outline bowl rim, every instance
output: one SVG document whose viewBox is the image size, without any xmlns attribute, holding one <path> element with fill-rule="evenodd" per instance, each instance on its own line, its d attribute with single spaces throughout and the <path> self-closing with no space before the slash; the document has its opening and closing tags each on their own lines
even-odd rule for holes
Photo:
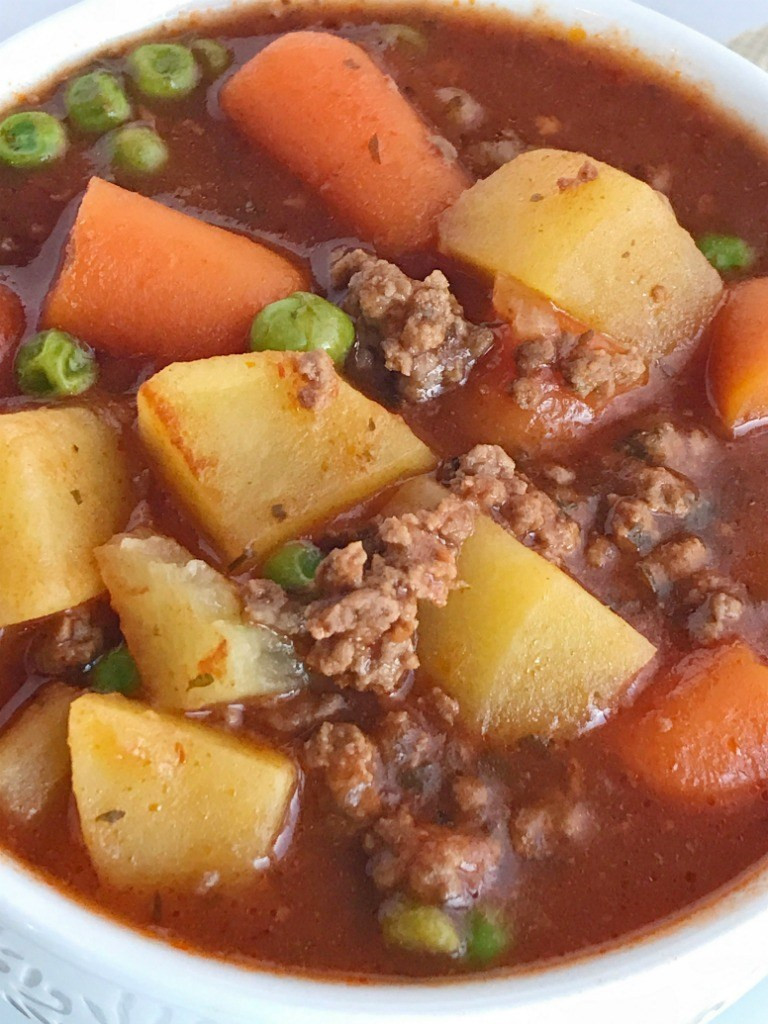
<svg viewBox="0 0 768 1024">
<path fill-rule="evenodd" d="M 85 969 L 131 987 L 140 978 L 142 991 L 151 992 L 171 1004 L 236 1016 L 259 998 L 271 1007 L 364 1014 L 383 1019 L 400 1015 L 460 1017 L 499 1007 L 518 1008 L 608 985 L 681 958 L 768 913 L 768 868 L 758 864 L 734 882 L 678 916 L 611 946 L 515 973 L 495 973 L 433 981 L 374 980 L 369 982 L 297 974 L 224 960 L 181 948 L 136 930 L 71 897 L 5 852 L 0 850 L 0 929 L 8 928 Z M 561 25 L 582 27 L 607 45 L 639 55 L 710 95 L 727 114 L 735 115 L 768 143 L 768 76 L 741 57 L 699 33 L 630 0 L 477 0 L 476 6 L 502 10 L 525 17 L 547 18 Z M 83 0 L 0 43 L 0 109 L 34 87 L 109 46 L 199 13 L 204 17 L 254 5 L 260 0 L 138 0 L 112 8 L 109 0 Z M 57 58 L 32 73 L 27 69 L 28 55 L 53 51 Z M 426 0 L 429 4 L 457 6 L 452 0 Z M 108 6 L 111 31 L 102 30 Z M 410 0 L 385 0 L 394 7 Z M 475 0 L 459 0 L 463 6 L 473 5 Z"/>
</svg>

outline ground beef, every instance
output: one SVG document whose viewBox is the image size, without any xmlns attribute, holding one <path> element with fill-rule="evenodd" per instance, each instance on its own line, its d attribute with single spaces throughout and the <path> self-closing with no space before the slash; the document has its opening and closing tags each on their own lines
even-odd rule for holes
<svg viewBox="0 0 768 1024">
<path fill-rule="evenodd" d="M 733 633 L 745 610 L 746 600 L 743 590 L 732 581 L 716 572 L 705 570 L 695 574 L 688 580 L 682 598 L 683 607 L 688 610 L 687 626 L 689 631 L 698 642 L 706 644 L 714 643 L 727 637 Z"/>
<path fill-rule="evenodd" d="M 370 856 L 369 871 L 376 886 L 384 892 L 405 892 L 421 901 L 458 907 L 468 906 L 494 881 L 501 858 L 501 843 L 494 837 L 473 829 L 418 823 L 406 809 L 402 808 L 395 815 L 380 820 L 366 836 L 364 846 Z"/>
<path fill-rule="evenodd" d="M 686 477 L 663 466 L 646 466 L 635 460 L 628 460 L 623 469 L 624 478 L 629 481 L 636 495 L 647 502 L 652 512 L 683 518 L 690 513 L 697 501 L 697 491 L 695 485 Z"/>
<path fill-rule="evenodd" d="M 479 177 L 485 177 L 517 157 L 527 149 L 526 144 L 513 129 L 509 128 L 503 130 L 496 138 L 472 143 L 464 148 L 463 157 L 470 169 Z"/>
<path fill-rule="evenodd" d="M 596 536 L 587 546 L 585 552 L 585 558 L 590 567 L 600 569 L 605 568 L 610 565 L 617 556 L 617 547 L 606 536 Z"/>
<path fill-rule="evenodd" d="M 479 102 L 465 90 L 454 87 L 442 87 L 435 90 L 435 95 L 445 106 L 446 116 L 462 131 L 469 131 L 478 127 L 485 118 L 485 110 Z"/>
<path fill-rule="evenodd" d="M 333 362 L 328 354 L 322 348 L 301 353 L 297 359 L 297 367 L 300 379 L 304 382 L 298 392 L 298 400 L 303 407 L 309 409 L 322 409 L 332 402 L 338 391 L 338 376 L 334 369 Z"/>
<path fill-rule="evenodd" d="M 409 278 L 393 264 L 377 259 L 359 249 L 342 256 L 333 269 L 336 284 L 349 284 L 344 307 L 355 320 L 363 343 L 374 344 L 380 349 L 386 368 L 397 374 L 400 393 L 408 401 L 419 402 L 435 397 L 447 388 L 464 383 L 475 361 L 492 345 L 493 335 L 489 328 L 471 324 L 465 319 L 462 308 L 450 291 L 448 281 L 440 271 L 434 271 L 423 282 Z"/>
<path fill-rule="evenodd" d="M 310 690 L 303 690 L 290 698 L 281 697 L 271 701 L 260 701 L 258 707 L 259 721 L 264 723 L 271 729 L 277 732 L 299 735 L 306 733 L 320 723 L 345 711 L 347 707 L 344 695 L 337 693 L 317 693 Z"/>
<path fill-rule="evenodd" d="M 605 524 L 606 533 L 614 539 L 618 547 L 627 552 L 636 551 L 642 553 L 648 552 L 660 538 L 660 530 L 649 504 L 640 498 L 626 497 L 615 494 L 609 494 L 607 499 L 608 503 L 608 513 Z"/>
<path fill-rule="evenodd" d="M 587 344 L 579 344 L 565 357 L 560 359 L 559 368 L 566 382 L 580 398 L 593 397 L 602 402 L 614 397 L 616 393 L 635 385 L 643 379 L 647 370 L 646 363 L 640 355 L 633 353 L 615 352 L 597 348 L 592 348 Z"/>
<path fill-rule="evenodd" d="M 279 584 L 267 579 L 253 579 L 244 584 L 243 597 L 246 613 L 251 621 L 268 627 L 289 636 L 295 636 L 303 631 L 304 612 L 300 603 L 291 598 Z"/>
<path fill-rule="evenodd" d="M 514 320 L 515 332 L 523 338 L 515 353 L 516 365 L 519 376 L 512 386 L 512 393 L 521 407 L 532 408 L 524 381 L 542 388 L 541 373 L 546 369 L 559 373 L 564 383 L 583 399 L 592 397 L 604 403 L 618 392 L 635 385 L 646 375 L 647 367 L 642 357 L 634 353 L 617 351 L 609 348 L 597 338 L 594 331 L 588 330 L 580 334 L 564 329 L 554 310 L 543 309 L 539 303 L 520 302 Z"/>
<path fill-rule="evenodd" d="M 324 722 L 305 746 L 305 767 L 311 771 L 322 772 L 325 783 L 339 810 L 354 821 L 366 821 L 375 819 L 381 812 L 383 804 L 383 767 L 375 744 L 355 724 Z"/>
<path fill-rule="evenodd" d="M 31 669 L 44 675 L 59 675 L 70 670 L 82 669 L 95 660 L 104 649 L 105 637 L 103 628 L 96 624 L 88 608 L 81 607 L 61 613 L 43 621 L 35 631 L 30 644 L 28 657 Z"/>
<path fill-rule="evenodd" d="M 709 555 L 707 547 L 698 537 L 692 536 L 679 537 L 658 546 L 641 560 L 639 567 L 642 575 L 657 595 L 666 596 L 675 583 L 691 576 L 705 565 Z"/>
<path fill-rule="evenodd" d="M 675 426 L 671 421 L 664 421 L 651 427 L 635 431 L 628 436 L 623 445 L 627 453 L 654 465 L 691 474 L 713 450 L 714 438 L 699 428 L 687 429 Z"/>
<path fill-rule="evenodd" d="M 473 501 L 487 511 L 498 514 L 500 521 L 521 541 L 535 548 L 552 561 L 560 562 L 577 548 L 580 540 L 579 525 L 563 512 L 547 494 L 535 487 L 528 478 L 517 470 L 515 462 L 497 445 L 479 445 L 445 467 L 442 476 L 453 491 L 462 497 Z"/>
<path fill-rule="evenodd" d="M 490 825 L 494 812 L 498 810 L 491 786 L 477 775 L 456 775 L 451 784 L 451 793 L 455 809 L 455 817 L 463 824 L 471 824 L 477 826 L 485 826 Z"/>
<path fill-rule="evenodd" d="M 596 180 L 599 175 L 598 168 L 591 161 L 585 160 L 574 177 L 562 177 L 557 180 L 557 184 L 558 190 L 562 192 L 577 187 L 582 184 Z"/>
<path fill-rule="evenodd" d="M 336 681 L 339 685 L 386 694 L 394 693 L 407 673 L 419 666 L 415 646 L 418 600 L 443 605 L 457 580 L 456 559 L 462 544 L 474 529 L 475 511 L 473 504 L 450 495 L 436 509 L 377 519 L 370 536 L 371 555 L 359 540 L 331 553 L 320 567 L 316 581 L 317 597 L 305 606 L 292 599 L 277 585 L 263 580 L 250 581 L 243 592 L 248 618 L 301 639 L 306 666 Z"/>
<path fill-rule="evenodd" d="M 515 852 L 525 859 L 540 860 L 552 856 L 563 841 L 584 841 L 594 829 L 594 814 L 587 803 L 581 799 L 567 797 L 562 794 L 555 794 L 549 799 L 531 807 L 521 809 L 510 823 L 510 835 Z"/>
<path fill-rule="evenodd" d="M 402 710 L 387 714 L 376 733 L 377 745 L 386 769 L 390 790 L 396 791 L 411 804 L 415 802 L 422 804 L 438 797 L 443 777 L 443 757 L 447 740 L 444 734 L 429 727 L 408 711 Z"/>
</svg>

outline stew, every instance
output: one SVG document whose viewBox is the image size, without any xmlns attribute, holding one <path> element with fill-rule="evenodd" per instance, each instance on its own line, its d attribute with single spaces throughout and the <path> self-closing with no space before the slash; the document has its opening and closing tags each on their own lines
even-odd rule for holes
<svg viewBox="0 0 768 1024">
<path fill-rule="evenodd" d="M 768 577 L 765 530 L 768 393 L 768 156 L 761 142 L 699 94 L 604 42 L 472 7 L 337 7 L 283 3 L 104 55 L 6 113 L 0 135 L 0 843 L 66 893 L 166 941 L 247 964 L 348 977 L 426 977 L 515 968 L 604 945 L 680 913 L 734 879 L 768 852 Z"/>
</svg>

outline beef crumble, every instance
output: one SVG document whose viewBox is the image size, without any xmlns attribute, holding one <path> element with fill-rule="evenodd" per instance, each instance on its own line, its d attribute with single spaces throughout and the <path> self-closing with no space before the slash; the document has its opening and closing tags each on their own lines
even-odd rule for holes
<svg viewBox="0 0 768 1024">
<path fill-rule="evenodd" d="M 579 525 L 561 510 L 552 498 L 533 484 L 527 477 L 518 470 L 515 461 L 498 445 L 478 445 L 443 468 L 443 478 L 449 487 L 462 498 L 473 501 L 485 511 L 496 515 L 499 522 L 521 541 L 533 547 L 550 560 L 560 563 L 577 549 L 580 539 Z"/>
<path fill-rule="evenodd" d="M 81 606 L 43 621 L 34 633 L 29 647 L 28 658 L 31 667 L 39 674 L 57 676 L 71 670 L 84 669 L 103 652 L 105 643 L 105 630 L 95 621 L 88 606 Z"/>
<path fill-rule="evenodd" d="M 317 596 L 306 606 L 288 596 L 277 584 L 261 580 L 249 581 L 242 592 L 249 619 L 300 639 L 307 667 L 341 685 L 386 694 L 394 694 L 405 676 L 419 665 L 415 645 L 418 600 L 444 605 L 457 580 L 456 559 L 462 544 L 474 529 L 475 509 L 471 503 L 450 495 L 435 510 L 423 510 L 394 517 L 378 517 L 370 534 L 370 554 L 359 540 L 331 552 L 317 570 Z"/>
<path fill-rule="evenodd" d="M 386 368 L 397 375 L 400 394 L 408 401 L 419 402 L 435 397 L 446 389 L 464 382 L 477 359 L 489 349 L 494 338 L 489 327 L 473 325 L 465 319 L 462 307 L 451 293 L 448 281 L 440 271 L 434 271 L 423 281 L 411 279 L 394 265 L 360 250 L 355 250 L 340 257 L 333 270 L 335 285 L 348 287 L 344 308 L 355 319 L 359 337 L 366 343 L 381 351 Z"/>
</svg>

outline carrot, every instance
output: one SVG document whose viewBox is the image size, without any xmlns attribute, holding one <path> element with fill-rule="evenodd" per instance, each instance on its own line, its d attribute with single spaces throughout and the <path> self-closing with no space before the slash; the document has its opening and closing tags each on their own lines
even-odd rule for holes
<svg viewBox="0 0 768 1024">
<path fill-rule="evenodd" d="M 621 714 L 612 728 L 614 745 L 629 768 L 660 794 L 713 805 L 738 797 L 753 795 L 768 781 L 768 669 L 745 643 L 737 642 L 727 646 L 696 652 L 684 659 L 673 672 L 671 689 L 660 695 L 655 691 L 650 698 Z"/>
<path fill-rule="evenodd" d="M 244 351 L 251 317 L 269 303 L 307 286 L 306 277 L 300 269 L 264 246 L 94 177 L 90 182 L 71 233 L 63 269 L 47 299 L 43 315 L 43 326 L 61 328 L 116 356 L 146 355 L 168 362 Z"/>
<path fill-rule="evenodd" d="M 711 346 L 707 371 L 709 391 L 722 421 L 731 432 L 737 434 L 768 419 L 768 278 L 759 278 L 739 284 L 732 288 L 712 327 Z"/>
<path fill-rule="evenodd" d="M 429 129 L 390 80 L 357 45 L 328 33 L 303 31 L 288 34 L 268 45 L 227 82 L 221 94 L 222 107 L 251 141 L 260 145 L 316 190 L 358 235 L 390 253 L 429 247 L 435 239 L 436 219 L 471 182 L 455 160 L 447 157 L 432 142 Z"/>
<path fill-rule="evenodd" d="M 23 334 L 25 326 L 25 318 L 24 311 L 21 301 L 14 291 L 6 285 L 0 283 L 0 394 L 10 393 L 13 388 L 13 358 L 15 349 Z"/>
</svg>

